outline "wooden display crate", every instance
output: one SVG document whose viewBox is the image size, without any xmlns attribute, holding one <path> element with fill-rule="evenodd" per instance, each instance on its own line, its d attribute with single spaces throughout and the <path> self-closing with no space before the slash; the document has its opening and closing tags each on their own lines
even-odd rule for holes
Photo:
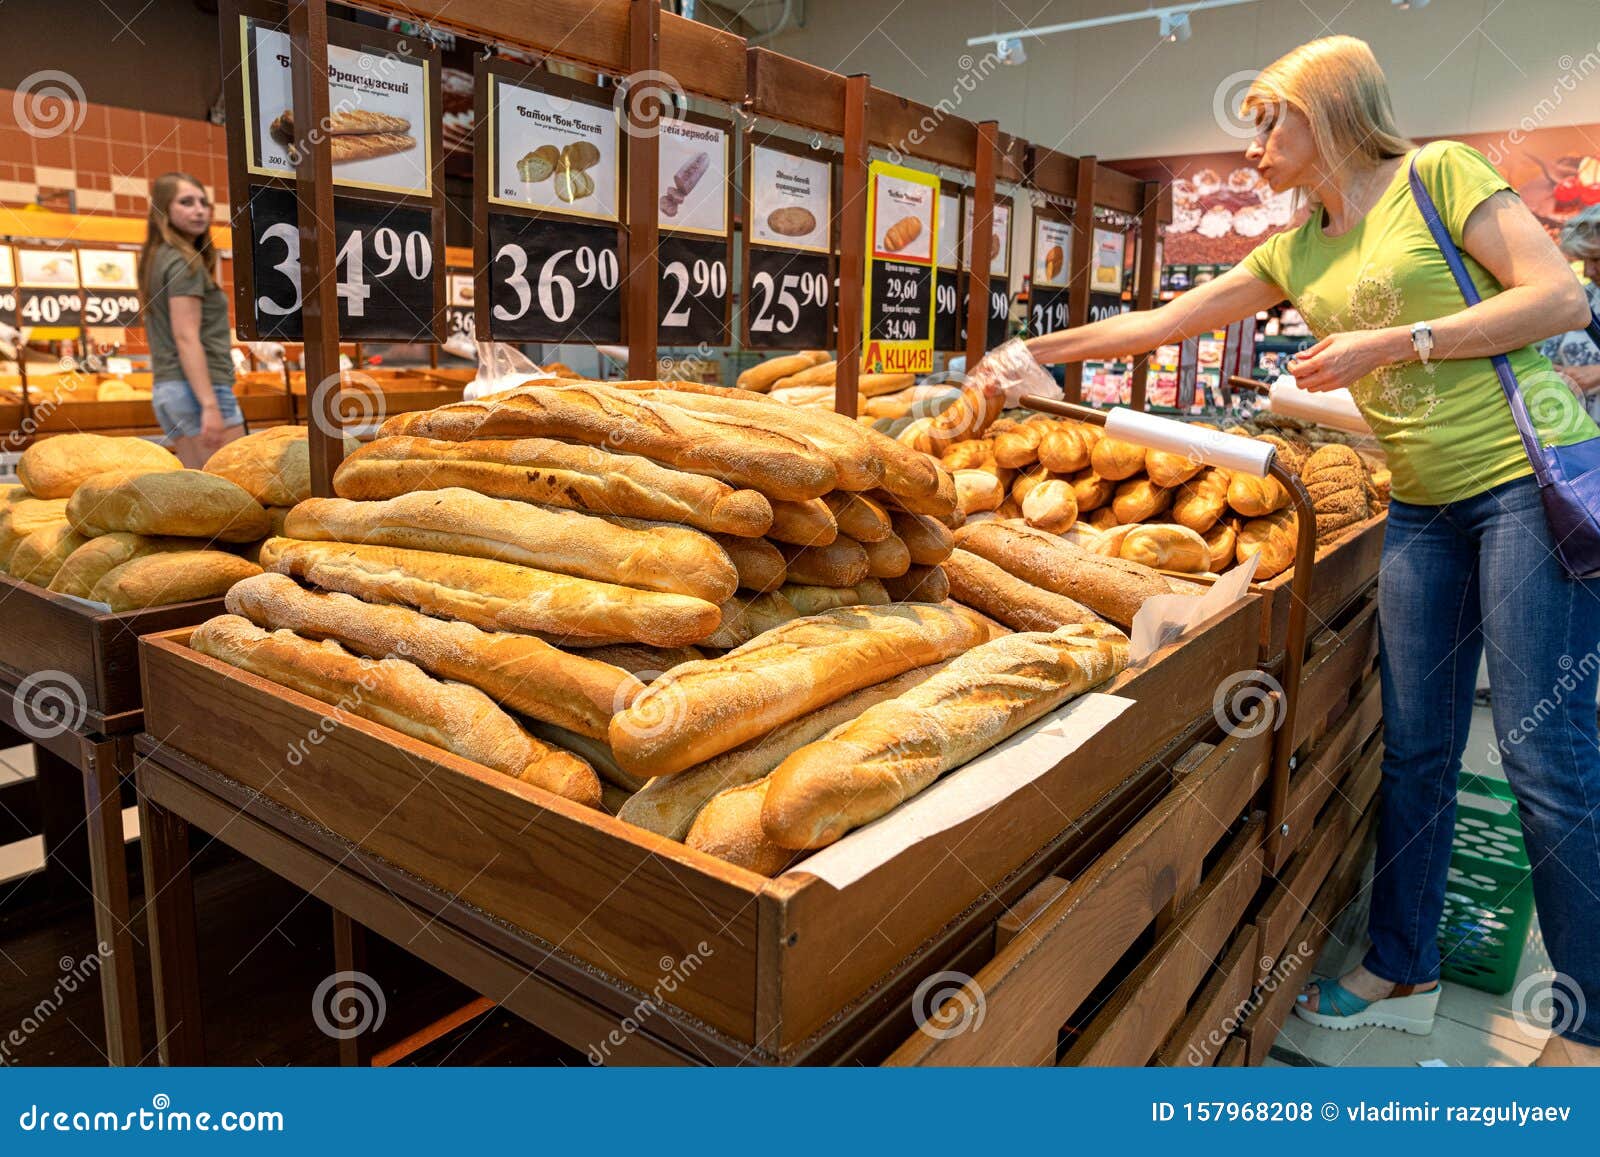
<svg viewBox="0 0 1600 1157">
<path fill-rule="evenodd" d="M 768 879 L 533 788 L 189 650 L 186 630 L 146 637 L 141 648 L 149 731 L 180 760 L 320 824 L 346 842 L 505 924 L 520 938 L 543 941 L 604 975 L 627 996 L 655 992 L 662 1003 L 766 1060 L 794 1054 L 925 945 L 1199 720 L 1210 722 L 1217 675 L 1255 666 L 1261 600 L 1246 599 L 1103 688 L 1137 703 L 1053 770 L 984 814 L 915 845 L 848 887 L 839 890 L 803 873 Z M 1265 771 L 1265 735 L 1249 740 L 1246 762 Z M 671 997 L 659 996 L 670 973 Z"/>
<path fill-rule="evenodd" d="M 104 735 L 138 729 L 142 719 L 137 639 L 142 634 L 194 625 L 223 611 L 223 600 L 219 597 L 121 613 L 99 610 L 79 600 L 0 574 L 0 602 L 6 606 L 6 628 L 0 632 L 0 680 L 14 687 L 31 674 L 44 671 L 61 672 L 82 688 L 85 715 L 78 730 Z"/>
</svg>

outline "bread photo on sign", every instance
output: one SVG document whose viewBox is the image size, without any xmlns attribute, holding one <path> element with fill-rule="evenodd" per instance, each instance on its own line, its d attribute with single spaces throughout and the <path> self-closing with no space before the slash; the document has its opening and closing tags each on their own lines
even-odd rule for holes
<svg viewBox="0 0 1600 1157">
<path fill-rule="evenodd" d="M 519 176 L 525 183 L 537 183 L 547 179 L 554 173 L 561 158 L 560 150 L 554 145 L 545 144 L 524 155 L 516 164 Z"/>
<path fill-rule="evenodd" d="M 887 252 L 899 252 L 914 242 L 922 233 L 922 224 L 920 219 L 914 216 L 905 216 L 894 222 L 884 233 L 881 248 Z"/>
<path fill-rule="evenodd" d="M 1065 255 L 1062 247 L 1057 245 L 1049 248 L 1046 252 L 1043 259 L 1044 280 L 1051 281 L 1057 277 L 1063 268 Z"/>
<path fill-rule="evenodd" d="M 816 227 L 816 218 L 810 210 L 799 206 L 786 206 L 772 211 L 767 218 L 767 225 L 772 232 L 781 236 L 804 236 L 812 232 Z"/>
<path fill-rule="evenodd" d="M 410 121 L 402 117 L 360 109 L 335 112 L 330 116 L 327 129 L 334 164 L 402 153 L 413 149 L 417 142 L 409 133 Z M 270 125 L 269 134 L 283 144 L 294 146 L 295 134 L 292 110 L 284 110 Z"/>
</svg>

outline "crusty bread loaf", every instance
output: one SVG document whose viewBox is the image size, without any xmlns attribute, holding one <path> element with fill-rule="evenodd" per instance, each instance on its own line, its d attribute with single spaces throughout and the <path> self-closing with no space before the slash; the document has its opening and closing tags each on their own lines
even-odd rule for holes
<svg viewBox="0 0 1600 1157">
<path fill-rule="evenodd" d="M 799 584 L 786 584 L 779 592 L 797 612 L 797 616 L 808 616 L 847 606 L 873 606 L 888 605 L 891 601 L 882 580 L 870 577 L 852 587 L 833 587 Z"/>
<path fill-rule="evenodd" d="M 1048 631 L 1072 623 L 1100 622 L 1099 616 L 1073 599 L 1033 585 L 1013 575 L 985 558 L 958 548 L 943 565 L 949 583 L 950 597 L 1020 631 Z"/>
<path fill-rule="evenodd" d="M 913 669 L 888 680 L 865 687 L 784 724 L 759 737 L 677 774 L 652 778 L 618 813 L 621 819 L 672 839 L 684 840 L 698 812 L 717 793 L 761 779 L 793 751 L 825 735 L 830 730 L 857 717 L 865 709 L 902 693 L 933 675 L 945 665 L 941 663 Z M 755 826 L 759 832 L 759 814 Z"/>
<path fill-rule="evenodd" d="M 888 537 L 891 532 L 890 515 L 884 507 L 863 494 L 844 491 L 836 491 L 824 496 L 823 500 L 834 517 L 838 531 L 863 543 L 877 542 Z"/>
<path fill-rule="evenodd" d="M 1119 626 L 1127 629 L 1145 598 L 1169 592 L 1160 575 L 1148 567 L 1120 559 L 1104 558 L 1078 550 L 1054 536 L 1016 523 L 991 522 L 964 528 L 955 535 L 957 545 L 992 562 L 1033 585 L 1071 598 Z"/>
<path fill-rule="evenodd" d="M 703 659 L 707 656 L 699 648 L 692 646 L 661 648 L 629 643 L 603 646 L 585 650 L 582 656 L 592 660 L 614 666 L 634 675 L 647 684 L 660 674 L 682 663 Z"/>
<path fill-rule="evenodd" d="M 716 605 L 694 597 L 641 590 L 495 561 L 400 548 L 271 538 L 261 550 L 262 567 L 303 579 L 326 590 L 341 591 L 371 601 L 407 605 L 437 617 L 457 619 L 488 630 L 532 632 L 581 645 L 629 640 L 659 646 L 677 646 L 697 642 L 714 632 L 720 619 Z"/>
<path fill-rule="evenodd" d="M 1123 524 L 1145 521 L 1166 510 L 1171 504 L 1173 491 L 1156 485 L 1147 478 L 1134 478 L 1118 484 L 1112 504 L 1112 508 L 1119 522 Z"/>
<path fill-rule="evenodd" d="M 892 532 L 905 543 L 913 564 L 921 566 L 933 566 L 943 561 L 954 547 L 953 531 L 932 517 L 895 510 L 890 513 Z"/>
<path fill-rule="evenodd" d="M 1174 522 L 1203 534 L 1213 526 L 1226 510 L 1230 476 L 1227 470 L 1211 467 L 1179 486 L 1173 495 L 1172 518 Z"/>
<path fill-rule="evenodd" d="M 994 435 L 994 453 L 998 465 L 1008 468 L 1019 468 L 1027 466 L 1038 460 L 1041 442 L 1057 423 L 1052 418 L 1035 417 L 1023 421 L 1013 428 Z"/>
<path fill-rule="evenodd" d="M 558 387 L 531 383 L 475 401 L 464 401 L 385 423 L 379 435 L 405 432 L 416 436 L 461 441 L 477 438 L 561 438 L 640 455 L 692 472 L 722 479 L 732 485 L 757 489 L 773 497 L 799 500 L 816 497 L 837 487 L 838 474 L 832 461 L 805 438 L 780 434 L 750 425 L 735 425 L 721 416 L 694 412 L 670 402 L 638 397 L 632 392 L 592 382 L 567 382 Z"/>
<path fill-rule="evenodd" d="M 228 552 L 215 550 L 189 550 L 151 553 L 120 564 L 105 574 L 96 584 L 88 597 L 93 601 L 107 603 L 114 613 L 222 596 L 236 582 L 262 573 L 257 563 Z"/>
<path fill-rule="evenodd" d="M 1359 454 L 1346 444 L 1330 443 L 1315 450 L 1306 460 L 1301 471 L 1301 478 L 1313 503 L 1316 514 L 1316 535 L 1319 540 L 1331 538 L 1346 528 L 1369 517 L 1369 503 L 1366 485 L 1366 469 Z"/>
<path fill-rule="evenodd" d="M 906 573 L 912 564 L 910 555 L 905 543 L 895 535 L 876 542 L 861 544 L 867 556 L 869 578 L 889 579 L 898 577 Z"/>
<path fill-rule="evenodd" d="M 1073 473 L 1088 468 L 1095 439 L 1087 433 L 1087 427 L 1078 422 L 1060 421 L 1052 424 L 1039 443 L 1037 459 L 1040 464 L 1053 473 Z"/>
<path fill-rule="evenodd" d="M 264 506 L 290 506 L 311 496 L 307 428 L 283 424 L 252 433 L 222 446 L 206 462 L 202 469 L 233 481 Z"/>
<path fill-rule="evenodd" d="M 540 438 L 479 440 L 460 443 L 409 437 L 380 438 L 345 458 L 334 476 L 335 493 L 348 499 L 383 499 L 414 491 L 459 486 L 494 497 L 527 501 L 577 510 L 675 522 L 707 531 L 747 536 L 763 535 L 772 524 L 772 510 L 768 497 L 753 490 L 735 488 L 714 479 L 665 467 L 642 457 Z"/>
<path fill-rule="evenodd" d="M 1126 480 L 1144 470 L 1146 452 L 1144 447 L 1110 437 L 1101 437 L 1090 452 L 1089 465 L 1103 478 L 1114 481 Z"/>
<path fill-rule="evenodd" d="M 1069 528 L 1076 522 L 1078 511 L 1074 488 L 1070 482 L 1062 479 L 1046 479 L 1031 488 L 1021 502 L 1022 516 L 1029 524 L 1045 531 L 1059 533 Z"/>
<path fill-rule="evenodd" d="M 819 359 L 826 359 L 826 355 L 816 351 L 805 351 L 799 353 L 774 357 L 747 369 L 738 376 L 736 383 L 739 388 L 764 393 L 771 389 L 776 382 L 787 376 L 798 373 L 818 363 Z"/>
<path fill-rule="evenodd" d="M 366 603 L 349 595 L 310 592 L 282 574 L 268 573 L 236 583 L 227 594 L 227 609 L 267 629 L 287 629 L 311 639 L 332 638 L 354 653 L 378 659 L 391 654 L 408 659 L 432 675 L 477 687 L 504 707 L 590 737 L 605 740 L 610 717 L 642 692 L 645 684 L 628 671 L 590 656 L 569 654 L 529 636 L 503 632 L 487 632 L 469 624 L 432 618 L 407 608 Z"/>
<path fill-rule="evenodd" d="M 757 781 L 723 790 L 704 803 L 684 838 L 686 846 L 716 857 L 731 865 L 768 877 L 778 875 L 798 858 L 798 851 L 780 847 L 765 835 L 761 818 L 769 780 L 764 777 Z"/>
<path fill-rule="evenodd" d="M 577 756 L 553 748 L 530 736 L 484 693 L 467 685 L 436 680 L 403 658 L 386 658 L 376 661 L 357 658 L 332 641 L 310 642 L 287 630 L 265 631 L 239 616 L 228 614 L 211 619 L 191 633 L 188 645 L 203 654 L 511 776 L 591 808 L 600 805 L 600 783 L 593 770 Z"/>
<path fill-rule="evenodd" d="M 822 386 L 832 386 L 836 379 L 838 363 L 829 356 L 822 360 L 813 362 L 810 366 L 802 368 L 789 375 L 782 384 L 787 387 Z"/>
<path fill-rule="evenodd" d="M 1189 573 L 1203 573 L 1210 570 L 1210 551 L 1203 537 L 1190 528 L 1174 524 L 1149 524 L 1132 527 L 1122 540 L 1119 551 L 1120 557 L 1154 568 Z"/>
<path fill-rule="evenodd" d="M 0 569 L 9 567 L 11 556 L 24 540 L 38 531 L 67 521 L 68 499 L 44 499 L 22 498 L 0 506 Z"/>
<path fill-rule="evenodd" d="M 135 437 L 112 437 L 89 433 L 69 433 L 39 439 L 22 452 L 16 467 L 18 479 L 33 497 L 44 499 L 69 498 L 81 483 L 94 475 L 111 471 L 175 471 L 183 468 L 179 459 L 169 451 L 149 440 Z"/>
<path fill-rule="evenodd" d="M 148 535 L 169 535 L 235 543 L 251 542 L 267 535 L 271 521 L 264 508 L 239 486 L 221 477 L 196 470 L 113 472 L 95 475 L 81 483 L 68 503 L 67 518 L 80 533 L 92 537 L 117 530 Z"/>
<path fill-rule="evenodd" d="M 1216 574 L 1236 563 L 1237 529 L 1231 519 L 1220 520 L 1202 535 L 1207 545 L 1210 558 L 1209 569 Z"/>
<path fill-rule="evenodd" d="M 826 546 L 810 547 L 798 547 L 788 544 L 780 544 L 779 548 L 785 558 L 788 581 L 802 584 L 841 587 L 853 586 L 869 577 L 870 564 L 866 551 L 861 544 L 841 536 Z"/>
<path fill-rule="evenodd" d="M 959 509 L 953 475 L 927 457 L 922 455 L 924 461 L 937 470 L 935 493 L 927 495 L 911 495 L 889 491 L 885 488 L 869 495 L 876 501 L 884 505 L 934 517 L 949 524 L 952 517 L 958 516 Z"/>
<path fill-rule="evenodd" d="M 1231 474 L 1227 495 L 1228 505 L 1235 511 L 1249 518 L 1264 517 L 1281 510 L 1289 504 L 1290 498 L 1288 492 L 1278 480 L 1272 476 L 1258 477 L 1241 472 Z"/>
<path fill-rule="evenodd" d="M 904 575 L 882 580 L 883 586 L 891 601 L 897 603 L 925 602 L 935 604 L 944 603 L 951 595 L 947 576 L 941 565 L 912 565 Z"/>
<path fill-rule="evenodd" d="M 762 593 L 779 589 L 787 579 L 787 568 L 783 554 L 776 545 L 762 538 L 749 538 L 715 533 L 712 538 L 725 552 L 736 570 L 739 588 Z"/>
<path fill-rule="evenodd" d="M 1104 623 L 1078 623 L 1054 631 L 1011 634 L 977 646 L 919 685 L 862 713 L 858 718 L 788 756 L 771 774 L 762 809 L 764 835 L 783 848 L 808 849 L 830 845 L 852 829 L 880 817 L 930 785 L 941 774 L 972 759 L 1075 696 L 1111 678 L 1128 664 L 1128 639 L 1118 630 Z"/>
<path fill-rule="evenodd" d="M 775 627 L 800 617 L 800 613 L 781 591 L 762 593 L 741 590 L 718 607 L 722 619 L 716 631 L 701 641 L 704 647 L 719 650 L 730 650 L 741 646 L 757 636 Z"/>
<path fill-rule="evenodd" d="M 820 498 L 799 502 L 773 500 L 773 523 L 766 536 L 773 540 L 803 546 L 822 546 L 833 542 L 840 531 L 829 505 Z"/>
<path fill-rule="evenodd" d="M 1293 565 L 1298 545 L 1297 536 L 1298 521 L 1294 509 L 1287 509 L 1268 516 L 1247 521 L 1238 533 L 1235 550 L 1236 562 L 1243 563 L 1253 554 L 1261 554 L 1254 577 L 1254 581 L 1264 581 L 1284 572 Z"/>
<path fill-rule="evenodd" d="M 940 464 L 944 469 L 953 473 L 963 470 L 975 470 L 990 466 L 998 467 L 995 461 L 993 443 L 992 439 L 972 439 L 949 445 L 941 455 Z"/>
<path fill-rule="evenodd" d="M 954 472 L 958 506 L 965 516 L 995 510 L 1003 503 L 1006 497 L 1005 487 L 994 474 L 981 470 L 961 469 Z"/>
<path fill-rule="evenodd" d="M 41 586 L 48 586 L 68 557 L 78 548 L 90 540 L 74 531 L 68 523 L 63 520 L 48 525 L 28 535 L 17 544 L 8 562 L 8 570 L 12 577 Z"/>
<path fill-rule="evenodd" d="M 195 540 L 171 537 L 152 537 L 124 532 L 116 532 L 89 539 L 69 555 L 49 583 L 49 590 L 88 599 L 99 581 L 113 569 L 137 558 L 160 552 L 193 551 L 196 545 Z"/>
<path fill-rule="evenodd" d="M 715 603 L 731 597 L 738 584 L 736 569 L 720 546 L 704 533 L 678 525 L 623 525 L 585 513 L 484 496 L 461 487 L 405 494 L 389 500 L 363 502 L 338 498 L 309 499 L 294 507 L 284 524 L 287 538 L 373 544 L 486 558 L 646 590 L 687 595 Z"/>
<path fill-rule="evenodd" d="M 724 752 L 856 690 L 917 667 L 949 658 L 987 637 L 987 627 L 957 609 L 922 604 L 845 608 L 784 623 L 717 659 L 685 665 L 661 677 L 611 722 L 610 739 L 620 765 L 637 774 L 669 775 Z"/>
<path fill-rule="evenodd" d="M 1117 482 L 1102 478 L 1090 468 L 1077 472 L 1070 478 L 1080 518 L 1112 502 L 1117 488 Z"/>
</svg>

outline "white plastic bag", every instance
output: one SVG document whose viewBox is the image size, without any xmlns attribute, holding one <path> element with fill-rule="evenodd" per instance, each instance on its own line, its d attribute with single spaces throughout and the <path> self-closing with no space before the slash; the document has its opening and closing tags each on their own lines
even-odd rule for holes
<svg viewBox="0 0 1600 1157">
<path fill-rule="evenodd" d="M 543 370 L 517 349 L 507 343 L 478 341 L 476 345 L 478 356 L 477 376 L 464 388 L 463 396 L 466 401 L 511 389 L 528 381 L 549 379 L 556 376 Z"/>
</svg>

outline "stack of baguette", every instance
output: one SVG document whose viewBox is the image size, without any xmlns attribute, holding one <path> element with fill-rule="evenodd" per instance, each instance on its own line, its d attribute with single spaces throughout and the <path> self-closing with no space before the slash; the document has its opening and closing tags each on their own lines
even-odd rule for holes
<svg viewBox="0 0 1600 1157">
<path fill-rule="evenodd" d="M 1036 414 L 1017 419 L 1002 417 L 987 424 L 984 436 L 951 443 L 940 455 L 941 464 L 953 474 L 962 515 L 976 521 L 1018 519 L 1035 528 L 1057 534 L 1089 552 L 1179 573 L 1218 574 L 1259 553 L 1257 578 L 1269 579 L 1292 567 L 1296 545 L 1296 520 L 1287 490 L 1276 481 L 1234 474 L 1179 454 L 1150 450 L 1106 436 L 1099 426 Z M 1273 443 L 1279 461 L 1303 476 L 1316 504 L 1318 541 L 1330 541 L 1381 508 L 1387 500 L 1388 474 L 1339 440 L 1319 443 L 1242 426 L 1231 431 Z M 914 446 L 930 445 L 926 429 L 908 428 L 901 439 Z"/>
<path fill-rule="evenodd" d="M 17 466 L 22 485 L 10 489 L 0 510 L 0 563 L 13 578 L 103 604 L 118 612 L 222 595 L 235 581 L 260 572 L 258 565 L 238 552 L 268 534 L 271 520 L 258 502 L 233 482 L 201 471 L 187 470 L 165 449 L 139 438 L 67 433 L 41 440 L 25 450 Z"/>
<path fill-rule="evenodd" d="M 736 382 L 740 389 L 768 394 L 774 401 L 798 408 L 832 412 L 835 408 L 835 386 L 838 363 L 822 351 L 806 351 L 772 358 L 742 372 Z M 857 382 L 857 414 L 863 421 L 890 420 L 933 413 L 950 403 L 960 391 L 953 384 L 917 384 L 913 373 L 861 373 Z"/>
</svg>

